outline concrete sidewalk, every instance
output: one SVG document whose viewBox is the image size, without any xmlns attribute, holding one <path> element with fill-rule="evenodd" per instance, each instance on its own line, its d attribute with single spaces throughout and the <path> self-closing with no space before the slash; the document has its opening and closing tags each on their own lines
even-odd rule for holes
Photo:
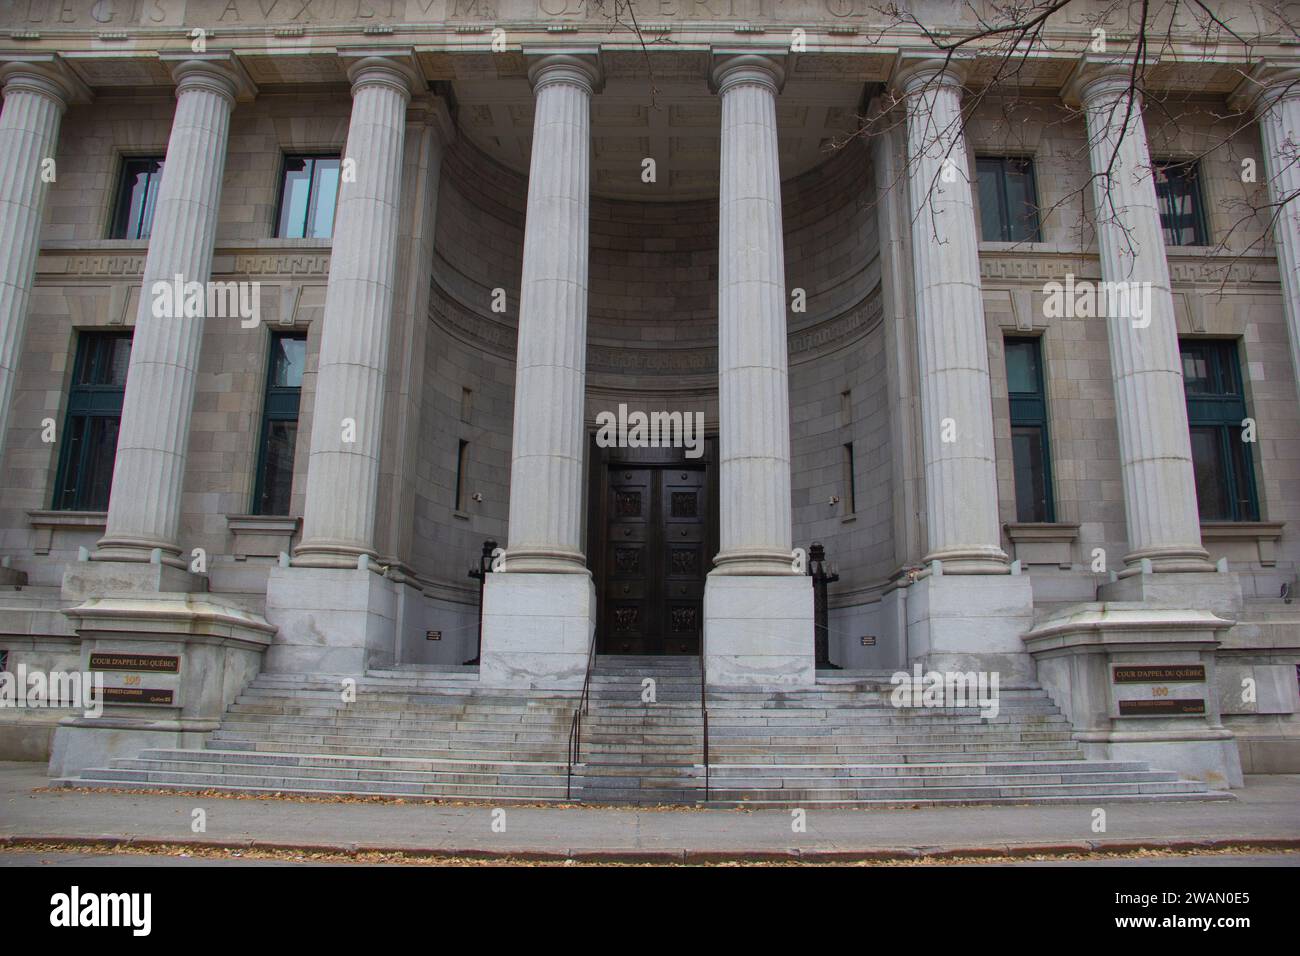
<svg viewBox="0 0 1300 956">
<path fill-rule="evenodd" d="M 324 802 L 116 792 L 47 791 L 44 764 L 0 762 L 0 843 L 103 841 L 244 847 L 403 851 L 459 856 L 507 856 L 538 859 L 598 859 L 673 862 L 715 859 L 916 859 L 929 856 L 1053 854 L 1125 849 L 1248 846 L 1300 848 L 1300 776 L 1252 776 L 1236 801 L 1097 804 L 1106 810 L 1106 832 L 1093 832 L 1094 806 L 984 807 L 907 810 L 808 810 L 805 832 L 794 832 L 790 810 L 715 810 L 405 804 L 386 802 Z M 206 833 L 191 832 L 193 810 L 202 808 L 206 815 Z"/>
</svg>

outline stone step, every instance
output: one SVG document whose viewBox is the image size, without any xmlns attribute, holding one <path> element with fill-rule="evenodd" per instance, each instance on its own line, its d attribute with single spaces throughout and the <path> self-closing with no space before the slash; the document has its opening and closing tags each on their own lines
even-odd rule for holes
<svg viewBox="0 0 1300 956">
<path fill-rule="evenodd" d="M 1012 804 L 1019 806 L 1050 806 L 1179 802 L 1202 802 L 1235 799 L 1231 794 L 1221 791 L 1153 793 L 1139 792 L 1109 793 L 1103 796 L 1063 793 L 1064 794 L 1007 797 L 987 795 L 977 798 L 937 799 L 927 794 L 907 799 L 861 799 L 794 797 L 783 795 L 762 799 L 724 795 L 696 804 L 701 807 L 723 809 L 744 808 L 748 810 L 785 809 L 795 806 L 806 809 L 911 809 Z"/>
<path fill-rule="evenodd" d="M 983 786 L 867 787 L 845 786 L 820 788 L 812 787 L 772 788 L 750 787 L 738 788 L 710 787 L 710 799 L 716 801 L 757 802 L 778 800 L 788 805 L 809 801 L 818 802 L 835 801 L 888 800 L 908 802 L 915 799 L 979 802 L 1014 801 L 1035 797 L 1086 797 L 1104 799 L 1123 794 L 1169 794 L 1200 795 L 1208 792 L 1204 787 L 1196 788 L 1187 782 L 1176 780 L 1096 783 L 1058 783 L 998 785 Z"/>
<path fill-rule="evenodd" d="M 59 782 L 75 786 L 97 786 L 118 787 L 124 784 L 134 784 L 152 788 L 164 786 L 180 789 L 211 790 L 240 790 L 267 793 L 319 793 L 337 795 L 440 798 L 444 799 L 529 802 L 566 799 L 566 787 L 563 777 L 551 785 L 494 784 L 485 782 L 460 784 L 433 782 L 427 783 L 384 780 L 352 780 L 344 778 L 326 778 L 266 775 L 123 770 L 102 768 L 85 771 L 81 777 Z"/>
<path fill-rule="evenodd" d="M 293 777 L 297 779 L 316 778 L 334 780 L 381 781 L 427 784 L 443 783 L 461 785 L 484 783 L 493 786 L 555 786 L 565 784 L 566 766 L 544 772 L 537 770 L 461 770 L 453 769 L 431 770 L 409 770 L 340 765 L 316 767 L 291 764 L 242 764 L 237 761 L 163 760 L 130 759 L 115 761 L 101 772 L 129 770 L 145 772 L 154 775 L 162 773 L 187 774 L 218 774 L 229 776 Z"/>
<path fill-rule="evenodd" d="M 351 766 L 410 771 L 432 771 L 450 769 L 470 772 L 503 768 L 513 771 L 528 772 L 535 768 L 537 772 L 566 773 L 566 760 L 513 760 L 471 757 L 461 759 L 445 758 L 376 758 L 353 755 L 340 755 L 324 753 L 254 752 L 210 748 L 206 749 L 157 748 L 143 751 L 135 758 L 122 758 L 160 761 L 193 760 L 213 762 L 237 762 L 243 765 L 285 764 L 303 767 L 338 767 Z"/>
<path fill-rule="evenodd" d="M 407 748 L 380 745 L 364 746 L 352 744 L 342 747 L 332 747 L 318 743 L 277 740 L 217 738 L 211 742 L 223 750 L 262 753 L 287 753 L 316 754 L 325 753 L 343 757 L 355 756 L 371 758 L 434 759 L 477 759 L 484 760 L 565 762 L 567 758 L 567 745 L 563 742 L 552 748 L 491 749 L 472 745 L 462 746 Z"/>
</svg>

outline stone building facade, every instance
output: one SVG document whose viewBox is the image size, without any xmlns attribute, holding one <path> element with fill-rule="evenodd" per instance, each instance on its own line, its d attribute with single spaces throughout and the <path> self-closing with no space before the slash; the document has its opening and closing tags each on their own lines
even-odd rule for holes
<svg viewBox="0 0 1300 956">
<path fill-rule="evenodd" d="M 1292 196 L 1300 112 L 1294 47 L 1269 41 L 1209 51 L 1183 23 L 1134 91 L 1128 25 L 1115 23 L 1112 53 L 1097 52 L 1088 3 L 1052 19 L 1055 40 L 1007 78 L 996 49 L 950 58 L 918 29 L 843 2 L 664 2 L 642 12 L 637 38 L 597 6 L 541 0 L 398 0 L 303 7 L 203 0 L 20 0 L 0 12 L 0 556 L 0 644 L 13 668 L 90 669 L 92 654 L 164 653 L 183 662 L 167 703 L 116 705 L 95 722 L 64 711 L 3 714 L 7 755 L 54 756 L 58 774 L 162 740 L 198 743 L 252 675 L 451 665 L 479 655 L 479 585 L 467 577 L 487 539 L 504 549 L 484 586 L 480 683 L 575 693 L 594 645 L 603 653 L 702 653 L 709 684 L 791 691 L 813 684 L 813 587 L 794 550 L 821 541 L 839 577 L 830 590 L 830 660 L 853 670 L 989 670 L 1046 688 L 1092 754 L 1137 756 L 1219 784 L 1300 765 L 1300 613 L 1290 601 L 1300 561 L 1300 230 Z M 599 446 L 598 419 L 618 409 L 704 415 L 702 456 Z M 156 282 L 256 283 L 257 317 L 158 314 Z M 289 174 L 333 159 L 338 197 L 330 228 L 285 230 Z M 1134 283 L 1148 298 L 1135 320 L 1052 306 L 1053 283 Z M 1185 378 L 1206 363 L 1218 376 L 1216 425 Z M 970 31 L 946 3 L 912 3 L 918 20 Z M 1006 197 L 1030 181 L 1033 226 Z M 132 187 L 153 210 L 144 236 L 134 215 Z M 302 363 L 282 396 L 275 360 Z M 1126 665 L 1163 675 L 1126 684 L 1115 676 Z M 89 343 L 106 350 L 104 378 L 93 378 Z M 116 439 L 107 473 L 91 443 Z M 669 560 L 668 576 L 619 575 Z M 1201 500 L 1229 481 L 1222 507 Z M 1223 424 L 1243 409 L 1252 431 Z M 1167 696 L 1202 709 L 1160 709 Z"/>
</svg>

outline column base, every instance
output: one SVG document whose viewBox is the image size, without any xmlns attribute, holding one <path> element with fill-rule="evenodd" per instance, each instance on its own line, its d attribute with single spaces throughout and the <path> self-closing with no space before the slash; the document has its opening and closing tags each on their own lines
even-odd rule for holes
<svg viewBox="0 0 1300 956">
<path fill-rule="evenodd" d="M 1150 561 L 1152 571 L 1159 573 L 1214 573 L 1216 569 L 1208 554 L 1202 547 L 1170 547 L 1134 551 L 1124 556 L 1125 568 L 1117 573 L 1120 578 L 1142 573 L 1142 562 Z"/>
<path fill-rule="evenodd" d="M 1142 573 L 1138 572 L 1098 586 L 1098 600 L 1108 602 L 1138 602 L 1152 608 L 1181 609 L 1195 608 L 1204 609 L 1235 622 L 1241 615 L 1243 601 L 1240 580 L 1237 574 L 1211 571 Z"/>
<path fill-rule="evenodd" d="M 814 615 L 812 577 L 796 574 L 738 575 L 713 572 L 707 577 L 704 600 L 704 664 L 709 687 L 766 687 L 782 690 L 815 685 Z"/>
<path fill-rule="evenodd" d="M 909 587 L 906 602 L 908 663 L 920 663 L 924 670 L 943 673 L 996 672 L 1002 686 L 1034 681 L 1034 665 L 1021 640 L 1033 623 L 1033 596 L 1029 576 L 1006 574 L 948 574 L 946 564 L 942 574 L 930 574 Z"/>
<path fill-rule="evenodd" d="M 580 690 L 583 684 L 596 623 L 596 589 L 590 574 L 553 574 L 506 571 L 489 574 L 485 581 L 482 644 L 480 659 L 480 684 L 492 687 Z"/>
<path fill-rule="evenodd" d="M 391 664 L 396 656 L 397 585 L 370 570 L 333 568 L 275 567 L 270 570 L 267 586 L 266 618 L 280 629 L 267 655 L 266 668 L 268 672 L 359 675 L 372 668 Z"/>
<path fill-rule="evenodd" d="M 62 595 L 65 600 L 81 601 L 88 598 L 114 595 L 172 593 L 205 593 L 207 589 L 207 578 L 169 564 L 99 559 L 87 561 L 77 561 L 66 566 L 62 581 Z"/>
<path fill-rule="evenodd" d="M 947 550 L 931 552 L 925 556 L 922 563 L 927 566 L 931 565 L 936 561 L 941 562 L 943 574 L 990 575 L 1004 575 L 1008 572 L 1009 559 L 1005 551 L 998 547 L 984 547 Z"/>
<path fill-rule="evenodd" d="M 1230 621 L 1203 610 L 1159 609 L 1136 603 L 1087 603 L 1064 608 L 1043 620 L 1023 638 L 1036 663 L 1039 682 L 1071 722 L 1087 756 L 1102 759 L 1145 760 L 1155 769 L 1171 770 L 1219 789 L 1242 786 L 1241 764 L 1234 735 L 1222 725 L 1216 683 L 1215 650 Z"/>
</svg>

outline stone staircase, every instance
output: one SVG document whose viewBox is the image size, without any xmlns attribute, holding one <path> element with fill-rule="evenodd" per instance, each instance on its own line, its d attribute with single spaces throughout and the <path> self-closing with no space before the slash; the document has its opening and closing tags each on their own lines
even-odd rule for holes
<svg viewBox="0 0 1300 956">
<path fill-rule="evenodd" d="M 577 694 L 480 689 L 475 667 L 424 667 L 371 672 L 357 681 L 355 702 L 343 703 L 341 678 L 273 674 L 259 676 L 234 703 L 203 750 L 149 750 L 61 782 L 66 785 L 323 795 L 344 794 L 504 803 L 565 802 L 568 740 Z M 1085 761 L 1064 717 L 1038 687 L 1002 688 L 998 717 L 983 720 L 975 707 L 893 708 L 888 672 L 820 672 L 815 688 L 777 693 L 737 689 L 708 691 L 710 806 L 908 806 L 1232 799 L 1231 795 L 1135 761 Z M 698 658 L 597 657 L 571 798 L 591 803 L 694 804 L 704 799 L 703 732 Z"/>
</svg>

